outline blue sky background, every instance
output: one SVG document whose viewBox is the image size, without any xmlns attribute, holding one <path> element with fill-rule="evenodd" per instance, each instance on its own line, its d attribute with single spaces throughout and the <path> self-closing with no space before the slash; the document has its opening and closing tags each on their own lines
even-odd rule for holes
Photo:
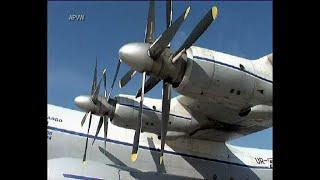
<svg viewBox="0 0 320 180">
<path fill-rule="evenodd" d="M 137 1 L 117 2 L 113 1 L 95 2 L 56 2 L 48 1 L 48 103 L 74 109 L 79 109 L 73 104 L 74 97 L 83 94 L 90 94 L 95 58 L 98 57 L 98 72 L 102 72 L 103 68 L 107 67 L 108 82 L 111 82 L 115 71 L 118 58 L 118 51 L 121 46 L 129 42 L 136 42 L 143 41 L 149 3 L 145 1 Z M 171 43 L 172 49 L 178 49 L 185 39 L 205 13 L 215 4 L 219 9 L 218 18 L 198 40 L 195 45 L 250 59 L 255 59 L 272 52 L 272 2 L 248 2 L 204 1 L 198 2 L 190 1 L 173 2 L 173 17 L 174 21 L 188 6 L 191 6 L 191 12 Z M 234 140 L 231 144 L 262 148 L 272 149 L 272 128 Z M 156 26 L 155 38 L 165 30 L 165 1 L 158 1 L 156 5 Z M 135 94 L 140 86 L 141 75 L 139 74 L 122 89 L 116 85 L 112 94 Z M 161 98 L 161 82 L 145 96 L 156 98 Z M 68 21 L 70 14 L 85 14 L 85 21 Z M 129 70 L 128 66 L 123 64 L 120 69 L 118 80 Z"/>
</svg>

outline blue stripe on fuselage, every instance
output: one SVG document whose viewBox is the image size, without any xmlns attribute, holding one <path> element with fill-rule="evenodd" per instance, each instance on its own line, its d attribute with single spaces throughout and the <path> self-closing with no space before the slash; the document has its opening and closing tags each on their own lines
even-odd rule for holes
<svg viewBox="0 0 320 180">
<path fill-rule="evenodd" d="M 66 178 L 78 179 L 83 180 L 102 180 L 104 179 L 90 177 L 77 175 L 69 174 L 62 173 L 64 174 L 62 175 Z"/>
<path fill-rule="evenodd" d="M 187 157 L 204 160 L 227 164 L 233 165 L 250 168 L 263 169 L 273 169 L 269 167 L 253 166 L 243 164 L 231 162 L 215 159 L 208 158 L 206 157 L 202 157 L 188 154 L 170 151 L 164 150 L 164 152 L 169 154 L 182 156 Z M 49 129 L 65 133 L 76 135 L 84 137 L 87 137 L 87 135 L 83 133 L 58 128 L 54 127 L 48 126 L 48 130 Z M 108 139 L 106 141 L 114 143 L 128 146 L 132 146 L 132 144 L 130 143 L 114 140 Z M 139 148 L 152 151 L 156 151 L 160 152 L 160 150 L 155 148 L 143 146 L 139 145 Z M 97 137 L 96 140 L 104 141 L 105 139 L 101 137 Z M 94 136 L 89 134 L 88 137 L 90 138 L 94 138 Z"/>
</svg>

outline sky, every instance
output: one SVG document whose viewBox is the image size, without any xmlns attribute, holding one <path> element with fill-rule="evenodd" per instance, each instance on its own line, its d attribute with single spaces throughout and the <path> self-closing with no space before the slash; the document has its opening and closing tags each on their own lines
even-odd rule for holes
<svg viewBox="0 0 320 180">
<path fill-rule="evenodd" d="M 110 88 L 118 60 L 118 51 L 121 46 L 130 42 L 143 42 L 149 2 L 145 1 L 102 1 L 90 2 L 62 1 L 54 2 L 49 0 L 48 5 L 48 85 L 48 103 L 60 106 L 78 110 L 73 101 L 76 96 L 90 93 L 94 67 L 96 57 L 98 61 L 98 78 L 102 73 L 103 69 L 107 67 L 107 76 L 108 88 Z M 218 6 L 218 16 L 208 29 L 197 41 L 194 45 L 246 58 L 252 60 L 256 59 L 272 52 L 272 1 L 241 2 L 231 1 L 181 1 L 173 3 L 173 21 L 190 5 L 191 9 L 188 17 L 179 30 L 171 43 L 171 48 L 176 51 L 196 25 L 212 6 Z M 250 147 L 272 149 L 272 128 L 265 130 L 231 141 L 231 144 Z M 166 29 L 165 8 L 165 1 L 156 1 L 155 39 Z M 112 95 L 123 94 L 129 94 L 134 95 L 141 85 L 141 74 L 134 77 L 124 88 L 120 89 L 117 83 L 113 90 Z M 161 98 L 161 82 L 156 87 L 146 94 L 146 97 Z M 122 64 L 118 75 L 117 81 L 130 69 L 127 65 Z M 69 21 L 69 15 L 85 15 L 84 21 Z M 174 91 L 173 97 L 177 95 Z"/>
</svg>

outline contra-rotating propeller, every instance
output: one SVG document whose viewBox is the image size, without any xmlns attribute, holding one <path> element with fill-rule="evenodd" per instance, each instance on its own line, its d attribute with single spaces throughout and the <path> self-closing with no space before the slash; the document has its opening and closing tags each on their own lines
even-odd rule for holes
<svg viewBox="0 0 320 180">
<path fill-rule="evenodd" d="M 106 69 L 103 70 L 102 76 L 98 84 L 97 81 L 97 58 L 96 61 L 93 80 L 90 95 L 85 95 L 79 96 L 75 98 L 75 104 L 82 109 L 86 111 L 86 112 L 81 122 L 81 128 L 85 122 L 88 115 L 89 115 L 89 122 L 88 126 L 86 142 L 84 155 L 83 158 L 83 162 L 87 161 L 86 160 L 87 149 L 88 143 L 89 133 L 91 125 L 92 115 L 93 114 L 100 116 L 99 122 L 98 125 L 92 144 L 93 145 L 97 136 L 99 133 L 103 123 L 104 125 L 104 140 L 105 138 L 104 144 L 106 149 L 107 132 L 108 128 L 108 119 L 112 117 L 113 113 L 113 106 L 110 102 L 115 100 L 109 100 L 110 95 L 112 89 L 111 89 L 107 99 L 106 78 Z M 99 92 L 102 79 L 104 82 L 104 96 L 99 96 Z M 120 65 L 118 63 L 118 67 L 117 69 L 118 71 Z M 116 74 L 115 77 L 116 79 Z"/>
<path fill-rule="evenodd" d="M 127 76 L 131 75 L 136 71 L 143 73 L 142 86 L 137 93 L 136 98 L 141 96 L 140 103 L 139 113 L 131 157 L 132 161 L 136 161 L 139 142 L 139 137 L 141 129 L 142 113 L 142 109 L 144 94 L 148 92 L 162 80 L 163 82 L 162 110 L 161 129 L 161 140 L 160 165 L 163 161 L 163 155 L 168 123 L 169 119 L 171 98 L 171 86 L 180 82 L 183 76 L 185 65 L 186 64 L 185 60 L 182 56 L 203 33 L 216 18 L 218 10 L 215 6 L 211 8 L 193 30 L 185 41 L 177 51 L 172 52 L 170 48 L 170 43 L 173 38 L 190 12 L 190 6 L 172 23 L 172 0 L 167 0 L 166 5 L 166 15 L 167 29 L 153 42 L 154 22 L 155 22 L 154 17 L 155 10 L 154 9 L 154 1 L 151 0 L 150 3 L 144 43 L 130 43 L 121 47 L 119 51 L 119 57 L 121 61 L 127 64 L 132 68 L 129 72 Z M 144 83 L 146 74 L 147 74 L 151 77 Z M 127 78 L 127 80 L 123 82 L 127 82 L 132 78 Z"/>
<path fill-rule="evenodd" d="M 137 157 L 139 142 L 141 130 L 142 120 L 143 107 L 144 93 L 144 89 L 146 74 L 146 72 L 143 72 L 142 76 L 141 85 L 143 90 L 142 91 L 140 101 L 138 118 L 134 136 L 133 146 L 131 155 L 131 159 L 132 161 L 136 161 Z M 154 0 L 151 0 L 149 5 L 149 9 L 147 23 L 145 33 L 145 37 L 144 42 L 150 44 L 153 42 L 153 35 L 155 27 L 155 4 Z M 131 77 L 128 81 L 133 77 L 131 75 Z M 120 83 L 121 85 L 121 80 Z"/>
</svg>

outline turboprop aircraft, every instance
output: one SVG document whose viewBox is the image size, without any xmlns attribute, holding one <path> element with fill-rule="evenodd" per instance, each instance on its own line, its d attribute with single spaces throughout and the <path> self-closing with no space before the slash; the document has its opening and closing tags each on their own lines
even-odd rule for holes
<svg viewBox="0 0 320 180">
<path fill-rule="evenodd" d="M 173 52 L 170 48 L 170 42 L 181 25 L 186 19 L 190 11 L 190 6 L 172 23 L 172 1 L 166 1 L 167 28 L 157 39 L 153 39 L 155 20 L 155 1 L 150 2 L 144 42 L 129 43 L 122 46 L 119 51 L 119 60 L 109 94 L 106 87 L 106 68 L 102 74 L 102 78 L 97 82 L 97 62 L 95 67 L 94 76 L 90 95 L 83 95 L 75 98 L 76 105 L 86 112 L 80 123 L 76 119 L 82 114 L 75 111 L 49 105 L 50 124 L 48 128 L 51 132 L 49 149 L 53 152 L 48 162 L 49 178 L 108 179 L 148 179 L 152 178 L 169 179 L 272 179 L 272 151 L 232 146 L 226 143 L 230 140 L 272 127 L 272 54 L 266 55 L 256 60 L 250 60 L 192 45 L 218 17 L 218 8 L 213 6 L 202 19 L 177 51 Z M 124 87 L 137 72 L 142 73 L 141 88 L 137 91 L 136 96 L 126 95 L 119 95 L 112 98 L 112 91 L 122 62 L 126 64 L 132 68 L 120 81 L 120 87 Z M 163 85 L 162 99 L 145 98 L 144 95 L 161 81 Z M 81 160 L 87 165 L 82 164 L 76 151 L 80 147 L 78 142 L 86 136 L 85 150 Z M 89 119 L 87 132 L 73 125 L 78 122 L 83 127 L 88 115 Z M 100 84 L 104 80 L 104 96 L 99 95 Z M 173 87 L 180 95 L 171 99 L 171 91 Z M 95 133 L 90 131 L 91 123 L 98 128 Z M 93 139 L 92 148 L 88 147 L 89 138 Z M 66 148 L 70 149 L 69 153 L 57 150 Z M 60 145 L 54 144 L 54 136 Z M 100 133 L 103 124 L 105 129 Z M 78 137 L 69 137 L 70 134 Z M 147 74 L 149 78 L 145 82 Z M 129 156 L 131 147 L 131 157 Z M 56 158 L 62 156 L 66 158 Z"/>
</svg>

